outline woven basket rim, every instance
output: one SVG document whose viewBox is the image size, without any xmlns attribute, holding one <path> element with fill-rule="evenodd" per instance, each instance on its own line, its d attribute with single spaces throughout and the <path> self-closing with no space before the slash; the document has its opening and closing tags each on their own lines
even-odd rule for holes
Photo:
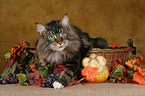
<svg viewBox="0 0 145 96">
<path fill-rule="evenodd" d="M 88 51 L 91 52 L 105 52 L 103 53 L 108 52 L 124 52 L 133 51 L 134 49 L 130 47 L 120 47 L 122 48 L 117 48 L 103 49 L 97 48 L 93 48 L 90 50 Z"/>
</svg>

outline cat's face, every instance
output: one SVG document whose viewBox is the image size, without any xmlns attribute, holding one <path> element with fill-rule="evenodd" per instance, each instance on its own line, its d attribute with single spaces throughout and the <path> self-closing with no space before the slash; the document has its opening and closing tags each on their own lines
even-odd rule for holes
<svg viewBox="0 0 145 96">
<path fill-rule="evenodd" d="M 44 39 L 45 37 L 45 40 L 49 42 L 49 44 L 50 48 L 54 50 L 61 51 L 63 50 L 68 46 L 70 38 L 69 40 L 69 30 L 67 28 L 68 23 L 69 25 L 67 14 L 66 17 L 65 15 L 61 21 L 53 21 L 45 25 L 38 23 L 37 26 L 37 30 Z"/>
<path fill-rule="evenodd" d="M 45 38 L 49 38 L 47 39 L 51 42 L 50 47 L 54 50 L 62 51 L 63 50 L 68 46 L 68 42 L 69 42 L 67 30 L 65 28 L 61 28 L 58 24 L 58 28 L 55 28 L 54 30 L 51 28 L 55 27 L 50 25 L 50 28 L 48 33 L 48 37 Z"/>
</svg>

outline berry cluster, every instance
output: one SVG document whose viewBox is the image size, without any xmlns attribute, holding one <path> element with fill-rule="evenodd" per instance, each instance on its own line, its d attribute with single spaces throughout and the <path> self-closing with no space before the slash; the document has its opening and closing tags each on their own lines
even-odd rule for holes
<svg viewBox="0 0 145 96">
<path fill-rule="evenodd" d="M 17 76 L 16 78 L 16 74 L 15 73 L 11 73 L 11 75 L 10 73 L 8 77 L 3 77 L 1 81 L 0 79 L 0 84 L 14 84 L 19 82 Z"/>
<path fill-rule="evenodd" d="M 47 77 L 46 78 L 46 82 L 41 84 L 41 87 L 53 87 L 53 85 L 52 85 L 54 81 L 55 81 L 59 78 L 60 74 L 53 75 L 55 74 L 51 74 Z"/>
</svg>

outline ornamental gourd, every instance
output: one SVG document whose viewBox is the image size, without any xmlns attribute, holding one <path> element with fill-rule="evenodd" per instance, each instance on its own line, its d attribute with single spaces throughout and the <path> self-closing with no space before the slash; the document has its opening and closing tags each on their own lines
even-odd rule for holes
<svg viewBox="0 0 145 96">
<path fill-rule="evenodd" d="M 106 65 L 106 59 L 102 56 L 98 56 L 94 53 L 92 53 L 88 56 L 90 57 L 85 57 L 82 61 L 82 66 L 84 67 L 88 66 L 92 67 L 96 67 L 99 68 L 97 72 L 98 74 L 95 78 L 88 81 L 86 82 L 94 82 L 98 83 L 103 82 L 108 78 L 109 74 L 109 70 L 107 66 Z"/>
</svg>

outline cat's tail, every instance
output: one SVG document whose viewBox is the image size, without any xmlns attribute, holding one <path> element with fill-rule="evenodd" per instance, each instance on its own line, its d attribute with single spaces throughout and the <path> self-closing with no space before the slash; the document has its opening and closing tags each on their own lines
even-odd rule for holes
<svg viewBox="0 0 145 96">
<path fill-rule="evenodd" d="M 93 40 L 93 47 L 95 48 L 108 49 L 109 49 L 108 43 L 107 40 L 103 39 L 105 38 L 97 37 L 99 38 L 95 38 L 91 39 Z"/>
</svg>

